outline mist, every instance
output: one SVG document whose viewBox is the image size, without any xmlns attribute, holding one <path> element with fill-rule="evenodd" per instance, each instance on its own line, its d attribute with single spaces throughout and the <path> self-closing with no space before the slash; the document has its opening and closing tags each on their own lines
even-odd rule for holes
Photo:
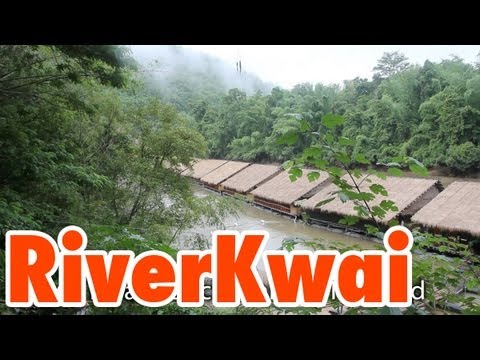
<svg viewBox="0 0 480 360">
<path fill-rule="evenodd" d="M 173 45 L 131 45 L 132 54 L 141 66 L 145 81 L 148 86 L 155 88 L 161 93 L 168 93 L 173 85 L 177 86 L 192 87 L 217 91 L 222 90 L 225 94 L 229 89 L 237 88 L 251 95 L 259 91 L 267 95 L 275 85 L 263 81 L 253 73 L 249 73 L 247 68 L 242 63 L 242 72 L 237 71 L 236 64 L 231 64 L 224 60 L 195 50 Z"/>
</svg>

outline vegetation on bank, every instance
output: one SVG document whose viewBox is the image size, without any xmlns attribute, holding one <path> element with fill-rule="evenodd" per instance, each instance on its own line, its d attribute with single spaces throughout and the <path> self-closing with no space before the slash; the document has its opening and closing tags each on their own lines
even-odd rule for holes
<svg viewBox="0 0 480 360">
<path fill-rule="evenodd" d="M 130 56 L 127 48 L 115 46 L 0 46 L 0 236 L 4 239 L 6 231 L 16 229 L 41 230 L 55 237 L 64 226 L 73 224 L 83 227 L 90 238 L 89 247 L 97 249 L 131 249 L 138 253 L 153 248 L 173 253 L 172 244 L 182 231 L 205 222 L 219 226 L 226 213 L 232 212 L 232 206 L 222 199 L 212 196 L 200 199 L 194 196 L 188 180 L 178 175 L 171 167 L 177 165 L 189 165 L 194 158 L 207 155 L 206 141 L 175 108 L 146 93 L 141 83 L 136 80 L 136 63 Z M 3 240 L 0 249 L 0 298 L 4 299 L 4 244 Z M 0 302 L 0 312 L 15 312 Z M 59 309 L 41 309 L 43 313 L 58 313 Z M 61 309 L 60 312 L 75 313 L 76 309 Z"/>
<path fill-rule="evenodd" d="M 179 110 L 187 113 L 207 141 L 210 157 L 262 162 L 286 161 L 312 144 L 309 139 L 301 137 L 294 147 L 286 147 L 275 142 L 278 137 L 290 132 L 299 130 L 301 126 L 297 119 L 301 117 L 312 127 L 318 127 L 318 119 L 329 113 L 345 116 L 346 122 L 335 132 L 357 141 L 356 152 L 362 152 L 370 162 L 385 162 L 396 156 L 411 156 L 422 162 L 428 167 L 443 167 L 456 174 L 476 172 L 480 166 L 480 62 L 473 66 L 454 56 L 437 64 L 427 60 L 423 65 L 411 65 L 406 57 L 399 52 L 385 54 L 378 62 L 374 69 L 375 74 L 372 80 L 357 78 L 345 81 L 343 86 L 305 83 L 296 85 L 291 91 L 275 87 L 267 94 L 264 86 L 256 85 L 257 93 L 250 95 L 239 88 L 229 90 L 227 94 L 218 90 L 215 71 L 202 73 L 202 83 L 196 82 L 196 71 L 185 66 L 181 72 L 172 71 L 168 74 L 170 87 L 159 92 L 159 84 L 149 81 L 149 89 L 175 104 Z"/>
</svg>

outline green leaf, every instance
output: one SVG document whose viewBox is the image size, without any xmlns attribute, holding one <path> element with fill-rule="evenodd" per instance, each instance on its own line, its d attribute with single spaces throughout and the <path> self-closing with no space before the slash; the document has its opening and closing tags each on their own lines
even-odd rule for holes
<svg viewBox="0 0 480 360">
<path fill-rule="evenodd" d="M 353 186 L 349 184 L 346 180 L 339 177 L 336 177 L 332 179 L 332 183 L 334 183 L 339 188 L 343 190 L 347 189 L 348 190 L 353 188 Z"/>
<path fill-rule="evenodd" d="M 361 164 L 370 164 L 370 163 L 366 158 L 364 154 L 360 153 L 355 156 L 355 161 Z"/>
<path fill-rule="evenodd" d="M 325 160 L 321 159 L 317 159 L 311 162 L 318 168 L 323 170 L 326 166 L 329 163 Z"/>
<path fill-rule="evenodd" d="M 387 169 L 387 173 L 392 176 L 403 176 L 403 171 L 397 168 L 393 167 Z"/>
<path fill-rule="evenodd" d="M 319 208 L 324 205 L 334 200 L 336 198 L 332 197 L 321 201 L 315 205 L 315 208 Z"/>
<path fill-rule="evenodd" d="M 331 114 L 327 114 L 322 117 L 321 124 L 330 129 L 333 129 L 338 126 L 343 124 L 345 122 L 345 118 L 339 115 Z"/>
<path fill-rule="evenodd" d="M 404 162 L 404 158 L 400 156 L 396 156 L 398 157 L 393 157 L 391 160 L 391 162 L 399 163 L 403 163 Z"/>
<path fill-rule="evenodd" d="M 388 196 L 388 192 L 387 191 L 382 185 L 378 184 L 373 184 L 368 188 L 375 194 L 380 194 L 384 196 Z"/>
<path fill-rule="evenodd" d="M 362 174 L 361 170 L 357 169 L 354 169 L 352 172 L 355 177 L 358 178 L 362 177 L 363 174 Z"/>
<path fill-rule="evenodd" d="M 296 181 L 297 178 L 302 176 L 303 174 L 302 170 L 300 168 L 296 167 L 291 167 L 289 171 L 291 182 Z M 295 179 L 293 180 L 292 181 L 292 176 Z"/>
<path fill-rule="evenodd" d="M 367 230 L 368 234 L 372 235 L 376 235 L 379 231 L 379 229 L 375 226 L 369 225 L 371 224 L 366 224 L 365 227 Z"/>
<path fill-rule="evenodd" d="M 280 144 L 294 145 L 298 140 L 298 134 L 295 132 L 291 131 L 289 132 L 288 132 L 279 137 L 276 141 L 277 144 L 282 145 Z"/>
<path fill-rule="evenodd" d="M 422 164 L 424 163 L 422 163 L 416 159 L 412 157 L 407 157 L 407 159 L 409 163 L 413 163 L 419 165 L 421 167 L 426 167 Z"/>
<path fill-rule="evenodd" d="M 290 175 L 289 178 L 291 182 L 294 182 L 299 178 L 293 175 Z"/>
<path fill-rule="evenodd" d="M 316 171 L 312 171 L 307 174 L 307 177 L 310 182 L 313 182 L 320 178 L 320 173 Z"/>
<path fill-rule="evenodd" d="M 328 169 L 327 167 L 327 172 L 335 176 L 340 177 L 342 174 L 342 169 L 341 169 L 337 167 L 329 167 Z"/>
<path fill-rule="evenodd" d="M 423 166 L 416 164 L 418 163 L 412 163 L 410 164 L 409 165 L 409 169 L 414 173 L 421 176 L 428 176 L 428 170 L 422 165 Z"/>
<path fill-rule="evenodd" d="M 348 146 L 349 145 L 355 145 L 356 143 L 356 141 L 352 139 L 350 139 L 346 137 L 340 137 L 339 139 L 339 143 L 342 145 Z"/>
<path fill-rule="evenodd" d="M 305 119 L 301 119 L 300 122 L 300 131 L 304 132 L 310 129 L 310 125 L 309 124 Z"/>
<path fill-rule="evenodd" d="M 399 221 L 397 219 L 393 219 L 388 222 L 388 226 L 391 227 L 398 225 L 399 225 Z"/>
<path fill-rule="evenodd" d="M 392 211 L 398 211 L 398 208 L 393 201 L 389 200 L 382 200 L 379 205 L 380 205 L 380 207 L 387 211 L 391 210 Z"/>
<path fill-rule="evenodd" d="M 348 164 L 350 163 L 350 159 L 346 153 L 344 152 L 339 152 L 335 154 L 335 158 L 340 162 L 343 164 Z"/>
<path fill-rule="evenodd" d="M 366 201 L 370 201 L 374 199 L 375 199 L 375 197 L 372 193 L 366 192 L 361 192 L 357 194 L 357 199 L 359 200 Z"/>
<path fill-rule="evenodd" d="M 325 134 L 324 139 L 327 144 L 332 144 L 334 140 L 334 136 L 330 133 L 326 133 L 328 134 Z"/>
<path fill-rule="evenodd" d="M 368 209 L 365 206 L 361 205 L 357 205 L 352 208 L 356 211 L 357 211 L 357 214 L 361 217 L 368 217 L 369 215 Z"/>
<path fill-rule="evenodd" d="M 347 225 L 352 225 L 356 224 L 360 220 L 359 217 L 355 216 L 352 216 L 348 215 L 339 220 L 340 225 L 341 224 Z"/>
<path fill-rule="evenodd" d="M 295 162 L 293 160 L 289 160 L 287 161 L 282 164 L 282 168 L 286 170 L 292 167 L 293 165 L 294 167 Z"/>
<path fill-rule="evenodd" d="M 303 155 L 307 157 L 317 157 L 321 155 L 322 153 L 322 152 L 321 148 L 317 147 L 308 147 L 310 148 L 306 148 L 303 152 Z"/>
<path fill-rule="evenodd" d="M 386 211 L 380 207 L 378 206 L 373 206 L 371 209 L 372 215 L 376 217 L 382 218 L 386 215 Z"/>
</svg>

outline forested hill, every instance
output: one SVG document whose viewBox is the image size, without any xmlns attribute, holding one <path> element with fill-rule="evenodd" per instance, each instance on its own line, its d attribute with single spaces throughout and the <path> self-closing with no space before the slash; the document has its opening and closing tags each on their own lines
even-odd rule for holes
<svg viewBox="0 0 480 360">
<path fill-rule="evenodd" d="M 422 161 L 427 167 L 446 168 L 455 173 L 476 173 L 480 167 L 480 64 L 469 64 L 454 56 L 437 63 L 428 61 L 420 65 L 412 65 L 404 55 L 398 52 L 387 53 L 372 66 L 374 73 L 373 80 L 358 78 L 345 81 L 343 85 L 300 84 L 289 90 L 273 88 L 271 92 L 251 94 L 252 90 L 232 89 L 225 93 L 226 87 L 235 83 L 222 81 L 226 72 L 221 62 L 205 56 L 203 66 L 190 67 L 191 71 L 183 71 L 189 67 L 185 55 L 188 51 L 170 47 L 169 53 L 180 53 L 175 58 L 178 63 L 173 67 L 179 71 L 167 71 L 153 78 L 155 83 L 167 100 L 175 104 L 177 108 L 191 115 L 197 128 L 206 138 L 211 157 L 264 162 L 288 160 L 313 143 L 301 138 L 294 147 L 286 147 L 277 143 L 279 137 L 301 129 L 304 122 L 321 132 L 320 117 L 329 113 L 343 115 L 347 120 L 340 130 L 342 135 L 356 140 L 356 146 L 352 152 L 365 154 L 368 160 L 375 162 L 388 162 L 396 156 L 410 156 Z M 193 69 L 209 69 L 203 71 Z"/>
<path fill-rule="evenodd" d="M 250 96 L 258 91 L 264 94 L 270 93 L 273 85 L 263 81 L 257 76 L 247 70 L 244 63 L 241 72 L 237 71 L 236 64 L 231 64 L 218 58 L 187 48 L 172 45 L 170 46 L 135 46 L 131 47 L 135 57 L 139 62 L 142 68 L 140 75 L 149 89 L 158 95 L 165 101 L 174 105 L 181 111 L 190 112 L 193 105 L 200 101 L 216 102 L 232 88 L 238 88 Z"/>
</svg>

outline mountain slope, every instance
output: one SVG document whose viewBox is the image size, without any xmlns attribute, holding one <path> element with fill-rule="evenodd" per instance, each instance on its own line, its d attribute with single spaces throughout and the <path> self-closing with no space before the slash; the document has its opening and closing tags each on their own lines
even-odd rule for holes
<svg viewBox="0 0 480 360">
<path fill-rule="evenodd" d="M 238 73 L 236 67 L 220 59 L 194 50 L 177 46 L 169 45 L 165 46 L 132 46 L 133 55 L 141 65 L 143 78 L 149 89 L 159 95 L 162 99 L 175 105 L 179 110 L 188 112 L 193 104 L 203 100 L 210 102 L 217 102 L 229 89 L 237 88 L 251 95 L 260 90 L 264 95 L 270 92 L 274 85 L 264 82 L 255 75 L 247 72 Z"/>
</svg>

